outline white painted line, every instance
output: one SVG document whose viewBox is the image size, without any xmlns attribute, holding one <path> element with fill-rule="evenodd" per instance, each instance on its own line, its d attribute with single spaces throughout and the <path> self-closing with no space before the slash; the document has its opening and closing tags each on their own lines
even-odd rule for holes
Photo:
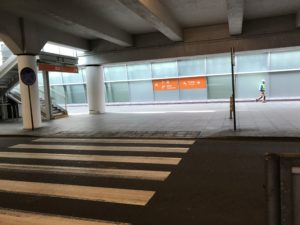
<svg viewBox="0 0 300 225">
<path fill-rule="evenodd" d="M 118 143 L 129 144 L 164 144 L 177 145 L 175 144 L 181 145 L 179 144 L 186 145 L 191 145 L 195 143 L 195 140 L 188 140 L 168 139 L 104 139 L 106 138 L 100 139 L 88 139 L 62 138 L 40 138 L 32 141 L 37 142 L 42 142 L 59 143 L 59 142 L 66 143 L 110 143 L 114 144 Z"/>
<path fill-rule="evenodd" d="M 96 201 L 123 204 L 136 205 L 145 206 L 153 196 L 156 193 L 153 191 L 136 190 L 126 189 L 113 188 L 101 187 L 95 187 L 74 185 L 60 184 L 45 183 L 37 182 L 17 181 L 7 180 L 0 180 L 0 191 L 18 193 L 22 193 L 43 196 L 58 197 L 75 199 L 82 200 Z"/>
<path fill-rule="evenodd" d="M 13 158 L 36 159 L 59 160 L 83 161 L 106 162 L 128 163 L 147 164 L 157 164 L 174 165 L 178 165 L 181 160 L 181 158 L 162 157 L 155 157 L 133 156 L 115 156 L 93 155 L 70 154 L 64 154 L 34 153 L 30 153 L 8 152 L 0 152 L 0 157 L 7 158 Z"/>
<path fill-rule="evenodd" d="M 31 144 L 19 144 L 17 145 L 12 146 L 9 148 L 20 149 L 39 149 L 60 150 L 80 150 L 101 151 L 106 151 L 125 152 L 123 151 L 130 152 L 150 152 L 169 153 L 187 153 L 187 152 L 189 148 L 180 148 L 158 147 L 141 147 L 131 146 L 133 147 L 127 146 L 93 146 L 71 145 L 53 145 Z"/>
<path fill-rule="evenodd" d="M 0 221 L 1 225 L 56 225 L 54 224 L 61 225 L 131 225 L 127 223 L 114 222 L 99 220 L 89 220 L 80 218 L 68 217 L 48 215 L 44 214 L 20 211 L 3 209 L 0 209 Z"/>
<path fill-rule="evenodd" d="M 292 167 L 292 173 L 296 174 L 300 174 L 300 167 Z"/>
<path fill-rule="evenodd" d="M 57 174 L 70 175 L 79 175 L 92 176 L 107 177 L 127 179 L 151 180 L 159 181 L 163 181 L 169 176 L 171 172 L 167 171 L 162 171 L 140 170 L 114 169 L 94 168 L 76 167 L 54 166 L 37 165 L 17 164 L 12 164 L 0 163 L 0 170 L 18 171 L 25 172 L 32 172 Z"/>
</svg>

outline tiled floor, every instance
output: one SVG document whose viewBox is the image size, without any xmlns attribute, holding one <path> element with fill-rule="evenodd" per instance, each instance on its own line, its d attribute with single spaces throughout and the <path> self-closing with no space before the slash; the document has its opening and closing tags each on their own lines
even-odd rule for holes
<svg viewBox="0 0 300 225">
<path fill-rule="evenodd" d="M 190 104 L 151 105 L 129 106 L 111 106 L 107 107 L 107 113 L 99 115 L 87 115 L 87 107 L 68 108 L 71 112 L 71 117 L 43 123 L 43 127 L 32 132 L 23 130 L 21 120 L 4 122 L 0 122 L 0 134 L 58 135 L 73 136 L 148 136 L 152 137 L 163 136 L 192 137 L 239 136 L 267 136 L 300 137 L 300 102 L 291 102 L 245 103 L 237 103 L 237 131 L 233 132 L 233 121 L 229 119 L 229 107 L 228 103 Z"/>
</svg>

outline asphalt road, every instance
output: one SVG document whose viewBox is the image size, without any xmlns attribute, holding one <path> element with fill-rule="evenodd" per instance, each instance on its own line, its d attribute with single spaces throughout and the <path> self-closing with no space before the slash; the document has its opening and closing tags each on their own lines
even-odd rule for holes
<svg viewBox="0 0 300 225">
<path fill-rule="evenodd" d="M 0 211 L 0 224 L 5 225 L 5 220 L 13 218 L 15 213 L 20 213 L 25 218 L 28 213 L 32 216 L 41 215 L 50 220 L 58 216 L 62 219 L 76 219 L 88 223 L 92 221 L 96 224 L 118 224 L 123 223 L 137 225 L 222 225 L 266 225 L 266 207 L 264 183 L 264 160 L 263 155 L 267 152 L 300 152 L 300 142 L 296 141 L 246 140 L 216 140 L 198 139 L 194 144 L 130 143 L 94 143 L 77 141 L 73 143 L 62 142 L 32 142 L 37 138 L 3 137 L 0 141 L 0 184 L 0 206 L 5 212 Z M 157 174 L 151 174 L 134 177 L 130 175 L 113 175 L 109 173 L 115 170 L 121 170 L 125 173 L 129 170 L 149 172 L 160 171 L 160 179 Z M 151 163 L 142 160 L 153 157 L 168 160 L 180 159 L 179 164 Z M 86 160 L 60 159 L 62 155 L 66 157 L 72 155 L 93 157 Z M 75 150 L 60 148 L 52 149 L 54 145 L 72 145 L 81 146 Z M 135 157 L 141 161 L 137 162 L 123 161 L 113 161 L 118 158 Z M 114 146 L 116 150 L 98 150 L 102 146 Z M 132 190 L 132 196 L 126 194 L 119 196 L 120 192 L 125 190 Z M 131 146 L 135 151 L 124 150 L 120 152 L 122 146 Z M 83 172 L 87 169 L 99 169 L 102 174 L 95 175 L 95 171 L 89 171 Z M 112 161 L 103 161 L 102 156 L 114 157 Z M 84 146 L 97 146 L 97 150 L 89 148 L 84 150 Z M 96 194 L 94 198 L 87 199 L 94 190 Z M 25 149 L 24 146 L 15 147 L 19 144 L 29 144 Z M 103 175 L 103 169 L 110 170 L 108 174 Z M 42 148 L 29 146 L 47 145 Z M 170 173 L 166 178 L 161 178 L 166 173 Z M 100 221 L 112 221 L 112 223 L 105 223 Z M 181 152 L 171 151 L 175 148 Z M 25 221 L 24 225 L 31 225 Z M 56 154 L 56 158 L 50 157 Z M 8 217 L 9 212 L 13 214 Z"/>
</svg>

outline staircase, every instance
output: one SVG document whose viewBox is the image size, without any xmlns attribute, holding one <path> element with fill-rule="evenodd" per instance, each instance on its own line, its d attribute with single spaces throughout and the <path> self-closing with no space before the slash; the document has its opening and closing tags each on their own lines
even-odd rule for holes
<svg viewBox="0 0 300 225">
<path fill-rule="evenodd" d="M 18 76 L 17 58 L 15 55 L 11 55 L 0 67 L 0 99 L 4 99 L 8 98 L 19 104 L 21 104 L 21 99 L 20 92 L 17 88 L 13 88 L 17 86 L 19 80 Z M 67 110 L 55 103 L 54 98 L 52 101 L 51 111 L 52 113 L 51 119 L 56 119 L 68 116 Z M 46 112 L 45 107 L 46 109 L 44 98 L 40 97 L 41 105 L 41 110 L 42 118 L 46 120 Z M 41 93 L 40 94 L 40 96 L 44 96 Z"/>
<path fill-rule="evenodd" d="M 0 70 L 0 96 L 5 96 L 6 92 L 10 90 L 11 88 L 15 86 L 15 85 L 18 81 L 18 76 L 17 57 L 14 55 L 12 55 L 1 65 Z"/>
<path fill-rule="evenodd" d="M 63 118 L 68 116 L 68 113 L 66 108 L 64 108 L 58 104 L 53 104 L 54 100 L 52 97 L 51 102 L 52 100 L 51 109 L 51 119 L 56 119 Z M 46 108 L 46 104 L 45 99 L 41 98 L 40 97 L 40 102 L 42 118 L 45 119 L 47 118 Z M 41 94 L 41 91 L 40 92 Z"/>
<path fill-rule="evenodd" d="M 69 116 L 68 115 L 67 109 L 64 108 L 53 102 L 55 102 L 53 98 L 52 100 L 51 109 L 51 119 L 57 119 L 65 117 Z M 19 104 L 21 104 L 21 100 L 20 91 L 16 88 L 15 88 L 6 93 L 7 97 L 13 100 Z M 42 96 L 43 96 L 43 92 L 44 91 L 40 90 L 40 103 L 42 119 L 45 120 L 47 119 L 46 105 L 45 100 Z"/>
</svg>

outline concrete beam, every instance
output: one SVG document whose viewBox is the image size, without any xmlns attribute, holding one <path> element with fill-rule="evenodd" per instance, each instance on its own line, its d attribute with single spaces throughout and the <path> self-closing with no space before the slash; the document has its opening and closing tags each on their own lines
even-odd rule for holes
<svg viewBox="0 0 300 225">
<path fill-rule="evenodd" d="M 60 0 L 58 4 L 54 4 L 52 0 L 45 0 L 41 1 L 37 0 L 17 1 L 1 0 L 1 7 L 8 12 L 15 14 L 15 15 L 30 19 L 37 22 L 61 31 L 76 35 L 81 33 L 81 37 L 89 37 L 89 39 L 103 39 L 115 44 L 126 47 L 131 46 L 133 42 L 131 35 L 108 22 L 103 20 L 99 14 L 96 15 L 84 14 L 81 8 L 67 0 Z M 42 18 L 41 20 L 37 20 L 38 17 Z"/>
<path fill-rule="evenodd" d="M 142 18 L 149 23 L 159 31 L 173 41 L 183 41 L 183 36 L 181 27 L 177 24 L 175 20 L 165 6 L 157 0 L 119 0 L 120 2 L 136 14 Z"/>
<path fill-rule="evenodd" d="M 162 35 L 145 34 L 136 36 L 136 43 L 140 44 L 132 48 L 124 48 L 120 50 L 108 50 L 91 53 L 79 58 L 79 65 L 91 65 L 95 64 L 100 65 L 112 63 L 120 63 L 137 61 L 152 60 L 171 58 L 212 54 L 221 53 L 229 53 L 229 48 L 234 47 L 237 52 L 244 51 L 300 46 L 300 32 L 295 29 L 295 14 L 292 15 L 249 20 L 244 21 L 244 33 L 239 37 L 230 37 L 228 34 L 228 25 L 224 24 L 218 25 L 184 29 L 185 42 L 176 42 L 164 44 L 158 40 L 164 41 Z M 157 45 L 148 46 L 149 40 L 156 40 Z M 144 36 L 150 36 L 146 39 Z"/>
<path fill-rule="evenodd" d="M 90 47 L 90 42 L 85 39 L 78 37 L 75 36 L 68 33 L 53 29 L 54 28 L 45 27 L 42 29 L 42 33 L 40 34 L 44 40 L 60 44 L 76 48 L 84 50 L 91 50 Z"/>
<path fill-rule="evenodd" d="M 300 28 L 300 9 L 297 13 L 296 18 L 296 27 L 299 28 Z"/>
<path fill-rule="evenodd" d="M 242 32 L 243 21 L 244 9 L 244 0 L 227 0 L 228 21 L 229 29 L 229 33 L 232 35 L 240 35 Z"/>
<path fill-rule="evenodd" d="M 27 53 L 28 54 L 38 54 L 47 41 L 50 41 L 85 50 L 89 50 L 89 42 L 86 40 L 69 34 L 34 22 L 29 20 L 24 20 L 11 15 L 0 14 L 0 37 L 15 55 Z"/>
<path fill-rule="evenodd" d="M 107 41 L 121 46 L 126 47 L 132 46 L 133 42 L 131 35 L 125 32 L 102 20 L 95 21 L 92 17 L 86 16 L 81 17 L 79 12 L 75 15 L 71 14 L 67 15 L 63 12 L 55 10 L 55 15 L 51 12 L 45 12 L 46 15 L 58 21 L 58 23 L 67 24 L 74 30 L 79 30 L 83 33 L 86 33 L 97 38 L 102 39 Z"/>
</svg>

